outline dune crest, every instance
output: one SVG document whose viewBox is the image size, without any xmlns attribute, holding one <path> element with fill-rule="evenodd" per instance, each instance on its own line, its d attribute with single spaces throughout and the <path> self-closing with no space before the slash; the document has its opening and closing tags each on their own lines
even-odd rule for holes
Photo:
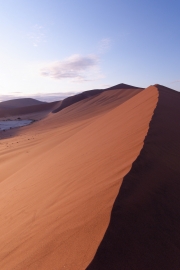
<svg viewBox="0 0 180 270">
<path fill-rule="evenodd" d="M 0 178 L 0 210 L 2 217 L 0 223 L 0 240 L 1 244 L 0 261 L 0 269 L 5 270 L 13 269 L 18 270 L 30 269 L 34 270 L 65 269 L 77 270 L 86 268 L 91 261 L 103 237 L 109 223 L 112 206 L 117 195 L 124 176 L 128 173 L 134 161 L 140 153 L 158 98 L 158 90 L 154 87 L 150 87 L 131 96 L 122 103 L 121 101 L 113 108 L 107 106 L 107 111 L 100 111 L 95 115 L 83 116 L 78 109 L 78 104 L 73 105 L 32 126 L 32 130 L 42 130 L 41 140 L 30 147 L 28 143 L 23 145 L 17 152 L 3 152 L 4 162 L 2 162 L 2 174 Z M 99 107 L 104 97 L 100 102 L 100 96 L 92 98 L 94 103 L 99 102 Z M 79 118 L 77 122 L 72 117 L 76 111 Z M 6 173 L 6 169 L 10 163 L 12 168 Z M 63 113 L 62 125 L 60 126 L 61 113 Z M 114 93 L 114 102 L 118 99 Z M 30 130 L 31 126 L 22 130 Z"/>
<path fill-rule="evenodd" d="M 180 156 L 180 130 L 179 126 L 180 104 L 180 93 L 169 88 L 159 85 L 155 85 L 159 95 L 158 102 L 151 121 L 149 129 L 140 154 L 133 164 L 132 168 L 124 178 L 122 185 L 113 207 L 110 222 L 106 232 L 92 262 L 86 270 L 109 269 L 115 270 L 120 269 L 124 270 L 137 269 L 147 270 L 158 269 L 167 269 L 180 270 L 180 230 L 180 206 L 179 202 L 180 186 L 179 180 L 180 176 L 179 164 Z"/>
</svg>

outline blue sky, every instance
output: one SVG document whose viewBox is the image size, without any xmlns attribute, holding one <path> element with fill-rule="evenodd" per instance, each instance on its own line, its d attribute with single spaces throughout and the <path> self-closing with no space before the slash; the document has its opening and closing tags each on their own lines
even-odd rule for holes
<svg viewBox="0 0 180 270">
<path fill-rule="evenodd" d="M 51 100 L 51 96 L 59 96 L 96 88 L 105 88 L 122 82 L 133 85 L 143 87 L 158 83 L 180 91 L 180 0 L 157 0 L 68 0 L 9 0 L 1 1 L 0 16 L 1 20 L 0 29 L 1 36 L 0 49 L 0 100 L 15 96 L 28 96 L 41 97 L 45 95 Z"/>
</svg>

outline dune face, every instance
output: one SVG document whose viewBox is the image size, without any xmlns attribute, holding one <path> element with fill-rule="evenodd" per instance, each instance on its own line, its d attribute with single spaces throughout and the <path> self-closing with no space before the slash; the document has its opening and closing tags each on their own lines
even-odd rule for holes
<svg viewBox="0 0 180 270">
<path fill-rule="evenodd" d="M 167 269 L 180 270 L 180 205 L 179 201 L 180 189 L 180 172 L 179 168 L 180 146 L 180 130 L 179 126 L 180 104 L 180 93 L 159 85 L 155 85 L 159 93 L 158 103 L 152 119 L 150 123 L 150 127 L 140 154 L 134 163 L 131 170 L 125 177 L 122 185 L 113 207 L 109 226 L 93 260 L 87 269 L 89 270 L 102 269 L 110 269 L 114 270 L 118 269 L 127 270 L 135 269 L 142 270 L 156 270 Z"/>
<path fill-rule="evenodd" d="M 28 127 L 22 128 L 14 138 L 1 141 L 0 164 L 1 173 L 0 178 L 0 211 L 1 215 L 0 226 L 0 241 L 1 245 L 0 256 L 0 270 L 19 270 L 30 269 L 34 270 L 65 269 L 73 270 L 86 269 L 93 258 L 109 224 L 112 207 L 124 177 L 131 169 L 132 164 L 141 151 L 158 98 L 158 92 L 155 86 L 142 91 L 134 89 L 128 91 L 122 90 L 112 90 L 104 92 L 94 97 L 89 97 L 63 109 L 55 114 L 50 114 L 47 118 Z"/>
<path fill-rule="evenodd" d="M 56 113 L 69 106 L 75 103 L 85 99 L 89 97 L 94 96 L 101 93 L 103 91 L 101 90 L 89 90 L 91 91 L 86 91 L 82 93 L 76 94 L 76 95 L 65 98 L 61 103 L 59 107 L 54 110 L 53 113 Z"/>
<path fill-rule="evenodd" d="M 99 94 L 108 90 L 128 90 L 132 91 L 132 89 L 143 89 L 141 88 L 128 85 L 122 83 L 117 85 L 103 90 L 99 89 L 86 91 L 75 95 L 73 96 L 68 97 L 61 102 L 60 106 L 56 108 L 53 112 L 54 113 L 56 113 L 71 105 L 87 98 L 97 96 Z"/>
</svg>

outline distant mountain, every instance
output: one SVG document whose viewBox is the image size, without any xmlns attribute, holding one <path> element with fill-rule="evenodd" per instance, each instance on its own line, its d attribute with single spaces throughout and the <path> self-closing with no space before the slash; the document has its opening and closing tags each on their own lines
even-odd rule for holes
<svg viewBox="0 0 180 270">
<path fill-rule="evenodd" d="M 85 91 L 81 93 L 77 94 L 76 95 L 65 98 L 61 103 L 59 107 L 54 110 L 53 113 L 56 113 L 69 106 L 73 104 L 89 97 L 92 97 L 101 93 L 108 90 L 132 89 L 144 89 L 142 88 L 133 86 L 121 83 L 121 84 L 116 85 L 112 87 L 104 89 L 98 89 Z"/>
<path fill-rule="evenodd" d="M 38 105 L 46 103 L 47 102 L 42 102 L 32 98 L 18 98 L 20 99 L 16 99 L 0 102 L 0 109 L 9 109 L 25 107 L 31 106 Z"/>
</svg>

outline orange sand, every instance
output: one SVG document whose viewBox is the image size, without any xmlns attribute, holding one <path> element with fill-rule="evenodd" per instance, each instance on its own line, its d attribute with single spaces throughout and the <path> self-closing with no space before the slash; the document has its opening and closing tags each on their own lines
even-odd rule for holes
<svg viewBox="0 0 180 270">
<path fill-rule="evenodd" d="M 156 87 L 150 87 L 142 91 L 136 92 L 120 92 L 116 90 L 112 90 L 79 102 L 55 114 L 51 114 L 45 119 L 28 127 L 18 130 L 15 137 L 2 140 L 0 146 L 0 168 L 1 172 L 0 179 L 0 211 L 1 215 L 0 224 L 0 270 L 19 270 L 30 269 L 34 270 L 65 269 L 73 270 L 86 268 L 92 259 L 108 226 L 112 207 L 124 177 L 131 168 L 133 162 L 140 153 L 158 98 L 158 93 Z"/>
</svg>

